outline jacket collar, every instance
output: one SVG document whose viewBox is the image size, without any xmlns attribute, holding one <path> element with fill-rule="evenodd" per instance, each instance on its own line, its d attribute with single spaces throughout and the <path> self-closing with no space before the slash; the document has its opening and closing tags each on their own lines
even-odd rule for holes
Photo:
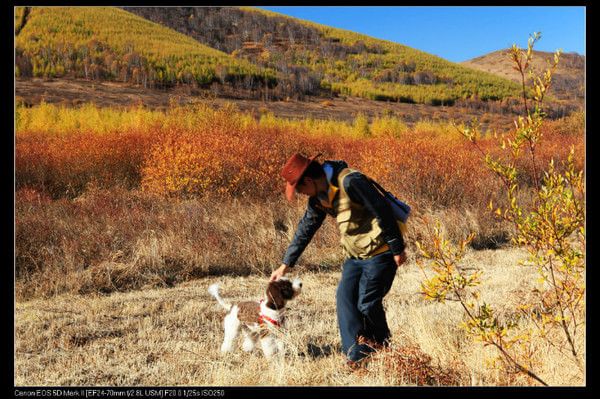
<svg viewBox="0 0 600 399">
<path fill-rule="evenodd" d="M 339 190 L 336 184 L 337 178 L 341 170 L 342 170 L 348 166 L 345 161 L 332 161 L 328 160 L 323 163 L 323 169 L 325 173 L 328 184 L 328 189 L 326 197 L 319 197 L 319 203 L 326 208 L 333 209 L 333 202 Z"/>
<path fill-rule="evenodd" d="M 322 166 L 326 176 L 328 182 L 333 185 L 337 187 L 337 177 L 342 170 L 348 167 L 348 165 L 345 161 L 339 160 L 325 160 Z"/>
</svg>

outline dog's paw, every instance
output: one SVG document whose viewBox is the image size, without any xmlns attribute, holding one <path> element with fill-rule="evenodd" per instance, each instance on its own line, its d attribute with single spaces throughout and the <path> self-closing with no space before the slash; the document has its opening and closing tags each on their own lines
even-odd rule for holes
<svg viewBox="0 0 600 399">
<path fill-rule="evenodd" d="M 227 345 L 223 344 L 221 347 L 221 353 L 225 353 L 232 352 L 233 348 L 231 345 Z"/>
<path fill-rule="evenodd" d="M 250 340 L 245 340 L 242 345 L 242 347 L 243 351 L 248 352 L 252 352 L 255 347 L 255 343 Z"/>
</svg>

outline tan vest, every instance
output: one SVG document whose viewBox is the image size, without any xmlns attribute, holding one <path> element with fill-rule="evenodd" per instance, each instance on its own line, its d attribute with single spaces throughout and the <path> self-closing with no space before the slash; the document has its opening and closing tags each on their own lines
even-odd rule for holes
<svg viewBox="0 0 600 399">
<path fill-rule="evenodd" d="M 387 244 L 382 237 L 382 231 L 376 218 L 369 212 L 367 208 L 351 200 L 344 188 L 343 183 L 344 178 L 349 174 L 358 171 L 348 168 L 341 171 L 338 177 L 339 198 L 337 204 L 337 217 L 336 218 L 341 236 L 341 243 L 346 256 L 361 259 L 367 259 L 381 252 Z M 404 232 L 406 228 L 403 223 L 399 222 L 400 232 Z"/>
</svg>

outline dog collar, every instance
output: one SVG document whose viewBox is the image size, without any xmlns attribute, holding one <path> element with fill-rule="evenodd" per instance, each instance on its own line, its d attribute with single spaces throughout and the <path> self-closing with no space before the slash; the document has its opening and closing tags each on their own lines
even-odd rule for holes
<svg viewBox="0 0 600 399">
<path fill-rule="evenodd" d="M 261 311 L 259 315 L 259 324 L 264 324 L 268 323 L 273 325 L 277 327 L 281 327 L 281 323 L 280 322 L 269 317 L 262 312 L 262 308 Z M 260 301 L 261 305 L 264 301 L 264 299 Z"/>
</svg>

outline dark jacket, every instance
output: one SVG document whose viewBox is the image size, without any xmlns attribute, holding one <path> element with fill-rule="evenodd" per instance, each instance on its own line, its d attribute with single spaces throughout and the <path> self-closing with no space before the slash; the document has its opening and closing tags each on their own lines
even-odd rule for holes
<svg viewBox="0 0 600 399">
<path fill-rule="evenodd" d="M 405 250 L 404 240 L 399 229 L 391 207 L 385 199 L 363 173 L 354 173 L 347 176 L 344 180 L 344 188 L 351 200 L 365 206 L 378 221 L 384 239 L 388 244 L 394 256 L 401 253 Z M 285 254 L 283 264 L 293 267 L 310 241 L 325 219 L 326 215 L 336 216 L 334 210 L 323 207 L 316 197 L 310 197 L 307 208 L 297 227 L 294 237 Z M 324 164 L 332 165 L 333 173 L 330 180 L 335 186 L 340 171 L 349 166 L 343 161 L 325 161 Z"/>
</svg>

